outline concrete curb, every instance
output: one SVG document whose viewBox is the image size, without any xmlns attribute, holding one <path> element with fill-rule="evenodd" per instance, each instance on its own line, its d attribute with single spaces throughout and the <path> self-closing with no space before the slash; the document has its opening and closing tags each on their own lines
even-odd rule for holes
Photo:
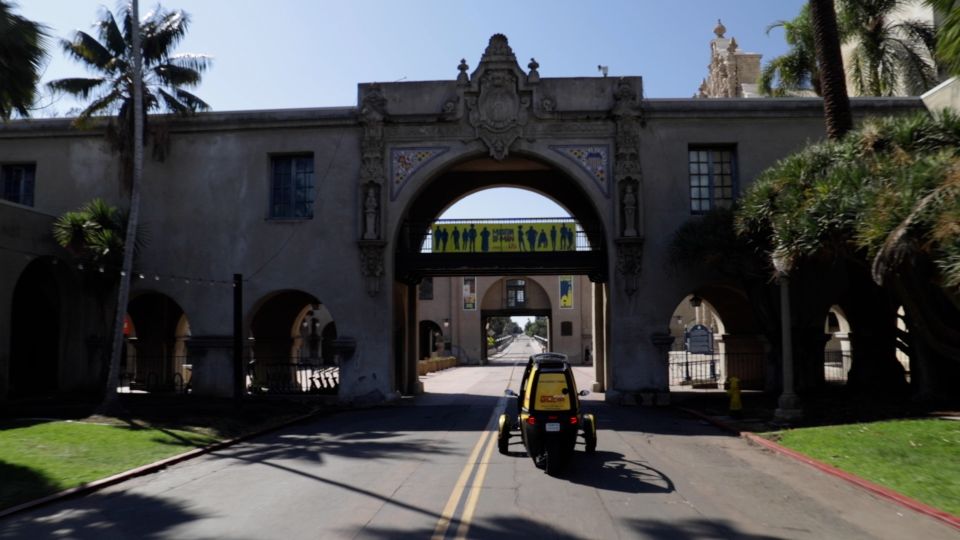
<svg viewBox="0 0 960 540">
<path fill-rule="evenodd" d="M 789 457 L 856 486 L 913 511 L 940 521 L 960 531 L 960 517 L 948 513 L 930 506 L 885 487 L 874 483 L 788 448 L 750 432 L 741 431 L 728 423 L 695 410 L 677 406 L 676 409 L 704 420 L 722 429 L 763 447 Z"/>
<path fill-rule="evenodd" d="M 194 458 L 220 450 L 241 442 L 256 438 L 312 418 L 328 411 L 315 411 L 250 433 L 182 453 L 105 478 L 97 480 L 8 508 L 0 510 L 0 519 L 70 498 L 88 494 L 110 486 L 122 483 L 133 478 L 154 473 L 171 466 Z"/>
</svg>

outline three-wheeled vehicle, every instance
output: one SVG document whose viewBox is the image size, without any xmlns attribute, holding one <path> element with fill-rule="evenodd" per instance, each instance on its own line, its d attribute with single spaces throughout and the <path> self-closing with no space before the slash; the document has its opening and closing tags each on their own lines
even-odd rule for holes
<svg viewBox="0 0 960 540">
<path fill-rule="evenodd" d="M 498 448 L 502 454 L 508 454 L 509 440 L 513 430 L 519 430 L 524 446 L 536 465 L 552 475 L 557 473 L 566 465 L 574 451 L 578 436 L 582 435 L 587 453 L 595 452 L 597 442 L 595 418 L 592 414 L 582 414 L 579 397 L 587 395 L 588 391 L 577 392 L 573 373 L 565 355 L 557 353 L 542 353 L 530 356 L 522 376 L 519 395 L 507 390 L 508 395 L 517 397 L 517 407 L 514 413 L 504 413 L 499 417 Z"/>
</svg>

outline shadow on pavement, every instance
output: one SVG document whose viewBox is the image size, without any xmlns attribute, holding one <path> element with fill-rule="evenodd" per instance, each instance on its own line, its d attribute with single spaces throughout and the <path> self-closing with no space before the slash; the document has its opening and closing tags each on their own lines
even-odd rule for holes
<svg viewBox="0 0 960 540">
<path fill-rule="evenodd" d="M 472 539 L 564 539 L 577 540 L 585 537 L 572 535 L 543 523 L 520 517 L 499 517 L 491 519 L 487 519 L 472 523 L 464 537 Z M 364 528 L 360 537 L 365 538 L 402 539 L 415 539 L 432 538 L 433 530 L 420 529 L 408 531 L 400 531 L 388 528 L 369 528 Z M 452 521 L 447 533 L 448 538 L 461 535 L 454 535 L 460 522 Z M 357 531 L 340 531 L 341 535 L 349 537 L 354 535 Z"/>
<path fill-rule="evenodd" d="M 38 539 L 45 538 L 112 539 L 130 538 L 147 539 L 167 536 L 171 530 L 180 525 L 204 517 L 189 510 L 184 506 L 163 499 L 122 492 L 112 493 L 99 493 L 69 501 L 70 508 L 38 518 L 33 515 L 15 516 L 0 521 L 0 539 Z"/>
<path fill-rule="evenodd" d="M 764 535 L 755 535 L 738 530 L 735 526 L 722 520 L 695 519 L 663 521 L 633 519 L 627 520 L 626 525 L 637 533 L 638 537 L 672 540 L 714 539 L 733 540 L 778 540 L 779 537 Z"/>
<path fill-rule="evenodd" d="M 566 472 L 560 475 L 560 479 L 565 479 L 573 483 L 592 487 L 599 490 L 629 493 L 670 493 L 675 490 L 673 481 L 663 473 L 643 463 L 627 459 L 624 455 L 614 452 L 598 451 L 592 454 L 576 451 Z"/>
</svg>

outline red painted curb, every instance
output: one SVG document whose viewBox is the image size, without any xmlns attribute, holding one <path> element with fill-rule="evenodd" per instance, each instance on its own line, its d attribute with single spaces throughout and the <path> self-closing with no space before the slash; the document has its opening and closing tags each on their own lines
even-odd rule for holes
<svg viewBox="0 0 960 540">
<path fill-rule="evenodd" d="M 716 426 L 727 431 L 738 434 L 742 438 L 811 466 L 827 474 L 831 475 L 916 512 L 938 520 L 950 526 L 960 530 L 960 517 L 951 514 L 930 506 L 885 487 L 879 485 L 783 446 L 775 442 L 750 432 L 743 432 L 725 422 L 696 411 L 682 407 L 676 407 L 677 409 L 707 421 Z"/>
<path fill-rule="evenodd" d="M 318 411 L 291 419 L 287 421 L 261 430 L 192 450 L 173 456 L 105 478 L 97 480 L 8 508 L 0 510 L 0 519 L 22 512 L 50 504 L 62 500 L 91 493 L 107 487 L 121 483 L 133 478 L 153 473 L 184 461 L 217 451 L 235 444 L 273 432 L 313 417 L 325 411 Z"/>
</svg>

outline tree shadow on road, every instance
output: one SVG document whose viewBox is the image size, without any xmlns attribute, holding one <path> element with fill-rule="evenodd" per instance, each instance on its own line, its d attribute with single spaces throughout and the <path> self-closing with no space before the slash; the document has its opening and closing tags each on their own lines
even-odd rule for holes
<svg viewBox="0 0 960 540">
<path fill-rule="evenodd" d="M 567 533 L 548 524 L 521 517 L 504 517 L 485 519 L 471 523 L 469 528 L 464 537 L 472 539 L 552 539 L 575 540 L 586 538 Z M 430 538 L 434 535 L 434 530 L 420 529 L 405 531 L 401 531 L 391 528 L 365 527 L 360 537 L 374 539 L 380 538 L 393 540 L 402 539 L 407 540 Z M 450 525 L 447 531 L 447 536 L 453 537 L 459 526 L 459 522 L 455 520 Z M 355 536 L 358 531 L 339 531 L 340 535 L 347 537 Z"/>
<path fill-rule="evenodd" d="M 662 521 L 635 519 L 629 519 L 626 524 L 637 533 L 638 537 L 672 540 L 718 539 L 729 540 L 778 540 L 780 537 L 747 533 L 737 529 L 735 525 L 723 520 L 711 519 L 672 519 L 668 522 Z"/>
<path fill-rule="evenodd" d="M 169 536 L 171 530 L 180 525 L 204 517 L 187 508 L 164 499 L 125 492 L 107 493 L 101 492 L 47 508 L 42 516 L 38 513 L 13 515 L 0 521 L 0 539 L 47 538 L 107 539 L 112 538 L 126 538 L 149 539 Z"/>
</svg>

